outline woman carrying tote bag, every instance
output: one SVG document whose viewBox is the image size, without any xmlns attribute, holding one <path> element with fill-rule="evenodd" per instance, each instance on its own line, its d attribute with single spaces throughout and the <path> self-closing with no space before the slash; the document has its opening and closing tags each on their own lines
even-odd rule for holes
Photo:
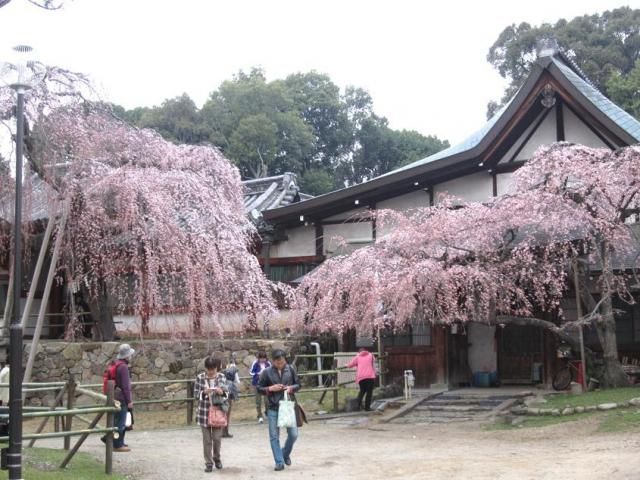
<svg viewBox="0 0 640 480">
<path fill-rule="evenodd" d="M 194 390 L 194 397 L 198 400 L 197 421 L 201 428 L 203 437 L 203 447 L 205 463 L 205 472 L 212 472 L 214 464 L 217 469 L 222 469 L 221 454 L 221 443 L 223 428 L 227 426 L 227 418 L 226 414 L 228 389 L 225 376 L 221 371 L 221 359 L 207 357 L 204 362 L 205 372 L 199 374 L 196 378 Z"/>
</svg>

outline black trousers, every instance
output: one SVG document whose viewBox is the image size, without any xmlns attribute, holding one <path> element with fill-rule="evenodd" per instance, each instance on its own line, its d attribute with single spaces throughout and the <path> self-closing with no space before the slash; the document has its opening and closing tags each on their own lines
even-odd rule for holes
<svg viewBox="0 0 640 480">
<path fill-rule="evenodd" d="M 364 379 L 360 381 L 359 386 L 360 390 L 357 398 L 358 402 L 358 408 L 360 409 L 362 405 L 362 400 L 365 396 L 365 410 L 370 410 L 370 409 L 375 381 L 374 379 Z"/>
</svg>

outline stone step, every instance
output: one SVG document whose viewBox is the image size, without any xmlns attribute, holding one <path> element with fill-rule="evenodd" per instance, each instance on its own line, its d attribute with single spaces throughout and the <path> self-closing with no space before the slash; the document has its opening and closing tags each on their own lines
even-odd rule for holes
<svg viewBox="0 0 640 480">
<path fill-rule="evenodd" d="M 424 404 L 437 405 L 477 405 L 496 406 L 503 402 L 502 400 L 488 400 L 466 399 L 460 399 L 452 400 L 436 398 L 429 400 Z"/>
<path fill-rule="evenodd" d="M 455 394 L 447 393 L 438 396 L 437 399 L 442 400 L 455 400 L 490 401 L 494 401 L 501 402 L 513 398 L 518 398 L 523 395 L 511 395 L 489 394 Z"/>
<path fill-rule="evenodd" d="M 415 418 L 419 417 L 422 418 L 447 418 L 470 417 L 475 417 L 482 416 L 482 414 L 487 412 L 449 412 L 445 411 L 431 412 L 427 412 L 423 411 L 421 412 L 417 412 L 413 415 L 409 415 L 410 417 Z"/>
<path fill-rule="evenodd" d="M 411 417 L 413 418 L 406 417 L 402 417 L 404 418 L 398 419 L 398 423 L 413 424 L 443 424 L 463 422 L 472 421 L 477 419 L 470 417 Z"/>
<path fill-rule="evenodd" d="M 494 409 L 490 406 L 471 405 L 467 406 L 445 405 L 429 405 L 422 405 L 415 408 L 415 410 L 420 411 L 431 411 L 438 412 L 442 411 L 447 412 L 456 412 L 460 413 L 469 412 L 485 412 Z"/>
</svg>

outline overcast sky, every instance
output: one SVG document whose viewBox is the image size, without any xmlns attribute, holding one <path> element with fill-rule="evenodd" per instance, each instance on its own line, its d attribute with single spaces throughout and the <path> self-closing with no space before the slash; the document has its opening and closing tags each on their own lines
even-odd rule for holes
<svg viewBox="0 0 640 480">
<path fill-rule="evenodd" d="M 67 0 L 60 11 L 44 11 L 23 0 L 14 0 L 0 11 L 0 52 L 24 41 L 37 49 L 39 59 L 90 74 L 109 100 L 129 108 L 141 105 L 152 106 L 186 91 L 200 106 L 212 90 L 238 70 L 262 65 L 270 79 L 312 69 L 329 74 L 340 86 L 355 85 L 367 89 L 374 98 L 376 112 L 387 117 L 394 128 L 413 129 L 457 142 L 483 124 L 488 100 L 500 98 L 505 82 L 485 60 L 489 48 L 506 25 L 524 21 L 534 24 L 615 8 L 625 4 L 639 9 L 640 1 L 582 0 L 491 1 L 329 0 L 254 1 L 182 0 Z"/>
</svg>

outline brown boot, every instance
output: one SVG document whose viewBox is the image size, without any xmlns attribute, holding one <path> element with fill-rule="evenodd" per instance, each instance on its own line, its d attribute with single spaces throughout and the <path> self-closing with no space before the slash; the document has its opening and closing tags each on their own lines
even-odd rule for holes
<svg viewBox="0 0 640 480">
<path fill-rule="evenodd" d="M 115 448 L 112 450 L 115 452 L 122 453 L 129 452 L 132 450 L 128 447 L 124 446 L 123 447 Z"/>
</svg>

